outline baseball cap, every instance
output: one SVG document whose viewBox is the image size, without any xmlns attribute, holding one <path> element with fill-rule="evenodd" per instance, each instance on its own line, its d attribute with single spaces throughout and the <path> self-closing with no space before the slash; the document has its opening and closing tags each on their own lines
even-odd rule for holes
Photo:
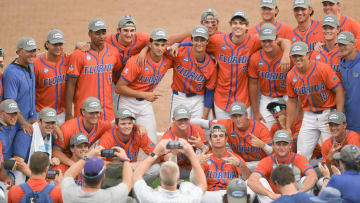
<svg viewBox="0 0 360 203">
<path fill-rule="evenodd" d="M 218 131 L 225 133 L 225 134 L 227 133 L 226 130 L 225 126 L 221 124 L 213 124 L 210 129 L 210 132 L 211 134 L 215 132 L 220 132 Z"/>
<path fill-rule="evenodd" d="M 64 33 L 61 30 L 57 29 L 53 29 L 49 31 L 47 35 L 47 41 L 52 44 L 63 43 L 65 43 L 64 37 Z"/>
<path fill-rule="evenodd" d="M 285 107 L 286 107 L 286 101 L 282 98 L 273 98 L 269 104 L 266 106 L 268 107 L 266 107 L 268 111 L 272 111 L 275 107 L 279 105 Z"/>
<path fill-rule="evenodd" d="M 98 157 L 93 157 L 86 160 L 86 161 L 82 172 L 84 177 L 90 179 L 97 179 L 101 178 L 105 171 L 104 163 L 103 159 L 102 159 Z"/>
<path fill-rule="evenodd" d="M 358 146 L 352 145 L 345 145 L 341 150 L 341 151 L 334 154 L 333 158 L 337 160 L 341 160 L 349 164 L 359 163 L 360 161 L 360 150 Z"/>
<path fill-rule="evenodd" d="M 115 114 L 115 118 L 120 119 L 131 118 L 135 120 L 135 117 L 131 111 L 127 108 L 126 108 L 122 107 L 124 108 L 119 108 L 117 112 Z"/>
<path fill-rule="evenodd" d="M 153 30 L 152 31 L 150 34 L 150 39 L 155 40 L 153 41 L 162 40 L 168 40 L 166 31 L 164 29 L 160 28 L 157 28 Z"/>
<path fill-rule="evenodd" d="M 89 143 L 88 139 L 86 135 L 82 133 L 77 133 L 73 135 L 70 140 L 70 146 L 77 146 L 83 143 L 88 143 L 89 145 Z"/>
<path fill-rule="evenodd" d="M 275 26 L 273 24 L 269 23 L 264 23 L 261 27 L 259 35 L 259 39 L 262 40 L 275 40 L 277 35 L 277 30 Z"/>
<path fill-rule="evenodd" d="M 345 31 L 343 32 L 341 32 L 338 36 L 337 43 L 340 44 L 338 43 L 342 44 L 347 45 L 351 43 L 355 43 L 355 39 L 353 34 L 351 32 Z"/>
<path fill-rule="evenodd" d="M 190 109 L 184 105 L 179 105 L 174 109 L 173 116 L 175 120 L 186 119 L 190 119 L 191 115 L 190 114 Z"/>
<path fill-rule="evenodd" d="M 39 113 L 39 119 L 40 119 L 45 122 L 56 122 L 57 120 L 57 114 L 56 110 L 50 107 L 46 107 L 42 109 Z"/>
<path fill-rule="evenodd" d="M 210 15 L 212 15 L 215 20 L 219 20 L 217 19 L 219 18 L 217 13 L 215 9 L 211 8 L 209 8 L 205 9 L 202 13 L 201 17 L 201 21 L 205 21 L 207 16 Z"/>
<path fill-rule="evenodd" d="M 90 31 L 94 31 L 95 32 L 99 30 L 105 29 L 105 30 L 107 29 L 106 24 L 104 20 L 100 18 L 94 18 L 96 19 L 92 19 L 89 23 L 88 28 Z"/>
<path fill-rule="evenodd" d="M 5 51 L 4 51 L 3 47 L 0 46 L 0 57 L 4 57 L 5 55 Z"/>
<path fill-rule="evenodd" d="M 97 98 L 93 97 L 89 97 L 85 99 L 83 103 L 82 108 L 83 109 L 87 112 L 102 112 L 101 104 L 100 102 Z"/>
<path fill-rule="evenodd" d="M 329 14 L 329 15 L 324 16 L 322 23 L 322 26 L 328 25 L 334 28 L 337 28 L 339 26 L 339 22 L 338 18 L 334 15 L 333 14 Z"/>
<path fill-rule="evenodd" d="M 346 117 L 344 113 L 338 111 L 334 111 L 330 113 L 328 117 L 328 123 L 330 123 L 341 124 L 346 122 Z"/>
<path fill-rule="evenodd" d="M 234 102 L 230 107 L 230 115 L 238 114 L 243 115 L 247 113 L 247 109 L 245 104 L 241 102 Z"/>
<path fill-rule="evenodd" d="M 240 17 L 244 19 L 246 21 L 248 21 L 248 15 L 243 11 L 240 10 L 235 12 L 232 14 L 231 20 L 236 17 Z"/>
<path fill-rule="evenodd" d="M 106 165 L 105 178 L 102 185 L 103 188 L 106 188 L 115 186 L 122 182 L 122 175 L 123 167 L 123 163 L 122 163 L 118 161 L 114 161 Z"/>
<path fill-rule="evenodd" d="M 11 99 L 5 99 L 7 100 L 3 100 L 0 104 L 0 110 L 6 113 L 16 113 L 20 111 L 17 104 L 15 100 Z"/>
<path fill-rule="evenodd" d="M 323 0 L 320 2 L 330 2 L 335 4 L 340 2 L 340 0 Z"/>
<path fill-rule="evenodd" d="M 136 27 L 136 22 L 134 18 L 130 15 L 126 15 L 122 17 L 121 18 L 118 23 L 118 28 L 131 27 Z"/>
<path fill-rule="evenodd" d="M 338 203 L 342 202 L 341 193 L 338 189 L 331 187 L 325 187 L 319 194 L 318 196 L 310 197 L 310 201 L 311 200 L 315 202 L 330 202 L 335 203 L 340 202 Z"/>
<path fill-rule="evenodd" d="M 297 8 L 299 7 L 303 8 L 307 8 L 311 7 L 311 3 L 310 0 L 294 0 L 293 4 L 293 8 Z"/>
<path fill-rule="evenodd" d="M 290 56 L 297 55 L 305 56 L 308 52 L 308 45 L 306 43 L 302 42 L 297 42 L 293 44 L 292 43 L 290 54 Z"/>
<path fill-rule="evenodd" d="M 36 43 L 34 39 L 31 37 L 26 36 L 22 37 L 18 42 L 17 45 L 17 49 L 22 49 L 27 51 L 31 51 L 37 49 Z"/>
<path fill-rule="evenodd" d="M 275 9 L 277 7 L 277 3 L 276 0 L 260 0 L 260 8 L 265 7 Z"/>
<path fill-rule="evenodd" d="M 273 137 L 273 141 L 274 143 L 282 141 L 284 142 L 291 143 L 292 141 L 292 139 L 288 131 L 286 130 L 280 130 L 276 131 Z"/>
<path fill-rule="evenodd" d="M 208 40 L 209 36 L 208 30 L 207 27 L 203 26 L 204 25 L 199 25 L 197 26 L 193 29 L 191 33 L 191 37 L 201 37 L 207 40 Z"/>
<path fill-rule="evenodd" d="M 227 196 L 227 199 L 229 203 L 246 203 L 247 201 L 247 187 L 245 181 L 242 181 L 244 180 L 237 178 L 233 178 L 228 184 L 226 192 Z"/>
</svg>

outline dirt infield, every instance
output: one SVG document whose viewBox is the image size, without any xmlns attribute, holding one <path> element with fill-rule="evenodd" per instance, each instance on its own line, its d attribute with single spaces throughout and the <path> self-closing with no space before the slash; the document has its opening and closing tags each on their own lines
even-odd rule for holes
<svg viewBox="0 0 360 203">
<path fill-rule="evenodd" d="M 88 41 L 87 30 L 88 23 L 92 18 L 99 17 L 103 18 L 107 22 L 108 32 L 115 32 L 119 18 L 126 14 L 130 14 L 136 18 L 138 32 L 150 32 L 153 28 L 161 27 L 167 30 L 170 35 L 186 31 L 190 31 L 195 25 L 199 24 L 201 12 L 205 9 L 211 7 L 216 9 L 220 17 L 220 29 L 223 31 L 229 31 L 228 21 L 234 11 L 239 10 L 243 10 L 248 13 L 251 26 L 260 21 L 259 8 L 259 0 L 183 0 L 179 1 L 169 0 L 135 0 L 131 1 L 117 0 L 104 0 L 100 1 L 92 0 L 4 0 L 0 0 L 0 23 L 1 27 L 0 40 L 0 45 L 6 50 L 6 64 L 10 63 L 16 56 L 15 52 L 17 40 L 23 36 L 32 36 L 37 42 L 41 49 L 40 52 L 44 51 L 42 44 L 44 43 L 48 31 L 53 28 L 58 28 L 64 31 L 66 43 L 65 49 L 67 53 L 71 53 L 74 47 L 75 41 Z M 158 131 L 165 131 L 169 124 L 170 95 L 170 88 L 172 71 L 169 71 L 160 84 L 156 91 L 162 94 L 162 98 L 153 104 L 157 120 Z M 280 12 L 278 17 L 279 21 L 292 27 L 296 24 L 293 16 L 292 7 L 292 0 L 278 0 Z M 360 21 L 360 16 L 356 14 L 360 7 L 360 1 L 356 0 L 342 0 L 343 7 L 342 12 Z M 321 19 L 323 15 L 321 0 L 312 0 L 313 7 L 315 11 L 313 19 Z"/>
</svg>

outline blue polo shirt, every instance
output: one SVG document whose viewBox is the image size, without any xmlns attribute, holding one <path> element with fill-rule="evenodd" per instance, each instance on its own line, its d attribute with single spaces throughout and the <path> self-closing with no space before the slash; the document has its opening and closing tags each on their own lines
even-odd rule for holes
<svg viewBox="0 0 360 203">
<path fill-rule="evenodd" d="M 313 195 L 306 193 L 298 192 L 298 193 L 291 195 L 281 195 L 281 197 L 271 202 L 276 203 L 309 203 L 313 203 L 313 201 L 309 199 L 311 198 L 309 197 L 313 197 Z"/>
<path fill-rule="evenodd" d="M 10 99 L 8 98 L 14 99 L 17 103 L 20 110 L 25 120 L 37 120 L 37 115 L 35 103 L 35 81 L 34 68 L 33 64 L 29 64 L 29 69 L 14 63 L 9 64 L 5 70 L 3 74 L 3 91 L 4 91 L 3 95 L 4 99 Z"/>
<path fill-rule="evenodd" d="M 360 109 L 358 105 L 360 104 L 360 93 L 359 89 L 360 85 L 360 56 L 359 51 L 357 57 L 353 60 L 346 62 L 344 58 L 341 59 L 340 66 L 340 71 L 343 84 L 346 92 L 345 101 L 345 112 L 347 123 L 347 127 L 348 129 L 356 131 L 360 133 Z"/>
<path fill-rule="evenodd" d="M 2 126 L 0 128 L 0 141 L 2 144 L 2 152 L 4 160 L 9 160 L 12 156 L 12 144 L 16 133 L 18 128 L 19 127 L 15 125 L 10 127 Z"/>
<path fill-rule="evenodd" d="M 359 203 L 360 201 L 360 172 L 351 170 L 352 171 L 345 171 L 340 175 L 333 175 L 330 179 L 327 185 L 327 187 L 332 187 L 337 189 L 341 192 L 343 200 L 343 203 Z"/>
</svg>

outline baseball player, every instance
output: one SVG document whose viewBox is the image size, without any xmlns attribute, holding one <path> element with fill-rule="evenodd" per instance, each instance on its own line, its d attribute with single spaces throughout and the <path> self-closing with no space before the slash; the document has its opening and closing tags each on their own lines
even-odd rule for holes
<svg viewBox="0 0 360 203">
<path fill-rule="evenodd" d="M 57 113 L 57 125 L 62 125 L 65 121 L 65 103 L 66 73 L 68 66 L 70 56 L 64 54 L 64 34 L 61 30 L 53 29 L 48 32 L 45 44 L 44 45 L 47 52 L 37 57 L 34 62 L 34 68 L 36 83 L 36 108 L 37 112 L 46 107 L 50 107 L 55 109 Z"/>
<path fill-rule="evenodd" d="M 323 36 L 320 34 L 322 33 L 321 28 L 321 22 L 317 20 L 312 20 L 311 17 L 313 15 L 314 11 L 312 7 L 311 6 L 310 0 L 294 0 L 293 3 L 293 9 L 295 18 L 297 22 L 297 26 L 295 27 L 291 33 L 291 40 L 293 43 L 299 41 L 305 42 L 308 46 L 310 51 L 314 50 L 315 45 L 319 42 L 323 42 Z"/>
<path fill-rule="evenodd" d="M 322 31 L 324 38 L 324 43 L 322 51 L 319 52 L 314 50 L 310 54 L 310 59 L 312 60 L 316 60 L 320 62 L 325 63 L 331 66 L 336 73 L 339 78 L 341 79 L 340 72 L 340 66 L 339 68 L 341 56 L 337 45 L 337 37 L 339 33 L 339 21 L 337 17 L 335 15 L 329 14 L 324 17 L 322 23 Z"/>
<path fill-rule="evenodd" d="M 302 183 L 303 187 L 298 191 L 305 192 L 311 190 L 316 183 L 317 179 L 317 175 L 315 171 L 306 158 L 302 155 L 291 152 L 291 145 L 292 139 L 288 131 L 284 130 L 280 130 L 275 133 L 273 140 L 273 145 L 274 153 L 266 157 L 260 161 L 257 167 L 250 176 L 248 180 L 248 185 L 252 191 L 247 192 L 255 192 L 259 198 L 260 202 L 270 202 L 276 199 L 281 196 L 280 195 L 278 190 L 270 178 L 273 170 L 280 165 L 287 165 L 291 168 L 297 167 L 301 171 Z M 301 178 L 297 177 L 298 182 Z"/>
<path fill-rule="evenodd" d="M 90 45 L 91 49 L 85 52 L 78 50 L 74 51 L 71 56 L 67 73 L 66 98 L 66 120 L 72 119 L 72 102 L 74 102 L 75 117 L 80 116 L 81 105 L 85 99 L 91 96 L 98 98 L 100 100 L 102 109 L 101 114 L 101 120 L 110 121 L 114 120 L 113 106 L 112 101 L 112 92 L 111 88 L 112 84 L 112 72 L 118 70 L 121 65 L 120 57 L 118 57 L 118 52 L 111 46 L 105 43 L 106 29 L 107 29 L 104 19 L 96 18 L 91 20 L 88 26 L 89 31 L 88 33 L 91 41 Z"/>
<path fill-rule="evenodd" d="M 291 40 L 290 35 L 291 31 L 290 27 L 281 23 L 276 20 L 276 16 L 278 15 L 279 11 L 277 4 L 277 0 L 260 0 L 260 12 L 262 19 L 260 23 L 249 29 L 249 34 L 256 36 L 259 36 L 260 31 L 261 27 L 264 23 L 269 23 L 273 24 L 276 28 L 278 37 L 287 39 Z"/>
<path fill-rule="evenodd" d="M 199 25 L 192 30 L 191 39 L 193 46 L 188 46 L 179 48 L 177 56 L 173 58 L 174 65 L 173 80 L 171 87 L 173 91 L 172 92 L 170 112 L 170 121 L 173 117 L 173 108 L 181 104 L 186 105 L 190 110 L 191 118 L 200 118 L 207 119 L 210 109 L 212 108 L 215 85 L 217 77 L 217 71 L 215 63 L 212 59 L 206 52 L 206 47 L 208 42 L 209 34 L 207 28 L 201 25 Z"/>
<path fill-rule="evenodd" d="M 171 127 L 165 132 L 161 138 L 162 140 L 165 139 L 178 140 L 180 137 L 186 140 L 194 147 L 201 150 L 205 149 L 208 142 L 205 138 L 205 134 L 202 128 L 194 124 L 190 123 L 191 112 L 189 108 L 184 105 L 180 105 L 174 108 L 174 109 Z M 183 179 L 188 178 L 191 170 L 191 165 L 190 161 L 186 156 L 181 153 L 177 153 L 177 162 L 179 166 L 180 170 L 180 178 Z M 169 155 L 164 158 L 169 160 L 170 156 Z"/>
<path fill-rule="evenodd" d="M 161 95 L 154 92 L 156 87 L 164 76 L 168 69 L 172 67 L 172 60 L 164 55 L 166 43 L 168 42 L 167 33 L 162 28 L 155 28 L 150 35 L 150 51 L 146 57 L 146 63 L 142 66 L 137 65 L 136 60 L 137 55 L 130 58 L 127 63 L 116 86 L 116 93 L 121 94 L 121 96 L 118 103 L 127 108 L 134 113 L 137 123 L 142 124 L 147 129 L 149 138 L 156 144 L 156 122 L 152 106 L 152 102 L 156 101 Z"/>
<path fill-rule="evenodd" d="M 0 100 L 2 100 L 3 96 L 3 85 L 2 83 L 3 79 L 4 63 L 5 54 L 4 50 L 0 45 Z"/>
<path fill-rule="evenodd" d="M 355 47 L 355 40 L 353 34 L 350 32 L 345 31 L 340 33 L 338 37 L 337 43 L 339 47 L 339 52 L 342 57 L 340 64 L 340 71 L 343 84 L 346 92 L 345 103 L 345 113 L 347 117 L 347 128 L 356 132 L 360 133 L 360 124 L 359 119 L 360 111 L 358 107 L 360 100 L 360 96 L 358 93 L 359 82 L 360 64 L 360 56 L 359 52 Z"/>
<path fill-rule="evenodd" d="M 297 42 L 292 45 L 291 52 L 292 60 L 294 61 L 295 67 L 287 74 L 287 91 L 288 97 L 286 117 L 286 128 L 291 133 L 291 124 L 293 123 L 296 113 L 296 106 L 299 98 L 301 102 L 301 105 L 304 110 L 304 116 L 297 143 L 297 152 L 309 159 L 311 158 L 313 151 L 321 135 L 324 142 L 330 135 L 327 119 L 331 109 L 336 109 L 339 111 L 343 111 L 344 101 L 344 89 L 340 80 L 330 66 L 319 62 L 310 60 L 308 46 L 303 42 Z"/>
<path fill-rule="evenodd" d="M 288 70 L 281 69 L 280 65 L 280 61 L 284 52 L 276 42 L 277 36 L 277 29 L 272 23 L 266 23 L 261 26 L 260 33 L 260 37 L 262 48 L 251 56 L 248 72 L 249 76 L 249 92 L 250 100 L 255 119 L 263 122 L 269 130 L 276 121 L 266 108 L 273 98 L 279 98 L 286 97 L 286 77 Z M 261 93 L 259 98 L 258 89 Z"/>
<path fill-rule="evenodd" d="M 347 126 L 346 121 L 346 117 L 344 113 L 335 111 L 331 112 L 328 118 L 329 127 L 330 129 L 331 137 L 325 141 L 321 147 L 322 158 L 322 162 L 326 164 L 329 169 L 330 169 L 332 164 L 333 164 L 333 155 L 337 152 L 338 152 L 346 145 L 354 145 L 360 147 L 360 134 L 354 131 L 345 129 Z"/>
<path fill-rule="evenodd" d="M 352 18 L 341 13 L 342 4 L 340 0 L 322 0 L 323 10 L 326 15 L 332 14 L 336 16 L 339 20 L 340 30 L 343 31 L 348 31 L 352 33 L 355 37 L 356 38 L 360 38 L 360 26 L 359 22 L 358 22 Z"/>
</svg>

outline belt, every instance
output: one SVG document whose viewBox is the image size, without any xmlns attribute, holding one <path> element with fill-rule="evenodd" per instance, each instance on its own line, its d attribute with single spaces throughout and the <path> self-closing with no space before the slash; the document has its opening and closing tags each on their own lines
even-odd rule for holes
<svg viewBox="0 0 360 203">
<path fill-rule="evenodd" d="M 184 93 L 186 97 L 192 97 L 198 95 L 195 93 L 190 93 L 186 94 Z M 173 94 L 179 95 L 179 92 L 175 90 L 173 90 Z"/>
<path fill-rule="evenodd" d="M 142 98 L 136 98 L 137 101 L 144 101 L 146 99 Z"/>
<path fill-rule="evenodd" d="M 328 109 L 325 109 L 325 110 L 313 112 L 315 114 L 321 114 Z M 330 110 L 332 110 L 336 109 L 336 106 L 332 106 L 334 107 L 330 107 Z"/>
</svg>

